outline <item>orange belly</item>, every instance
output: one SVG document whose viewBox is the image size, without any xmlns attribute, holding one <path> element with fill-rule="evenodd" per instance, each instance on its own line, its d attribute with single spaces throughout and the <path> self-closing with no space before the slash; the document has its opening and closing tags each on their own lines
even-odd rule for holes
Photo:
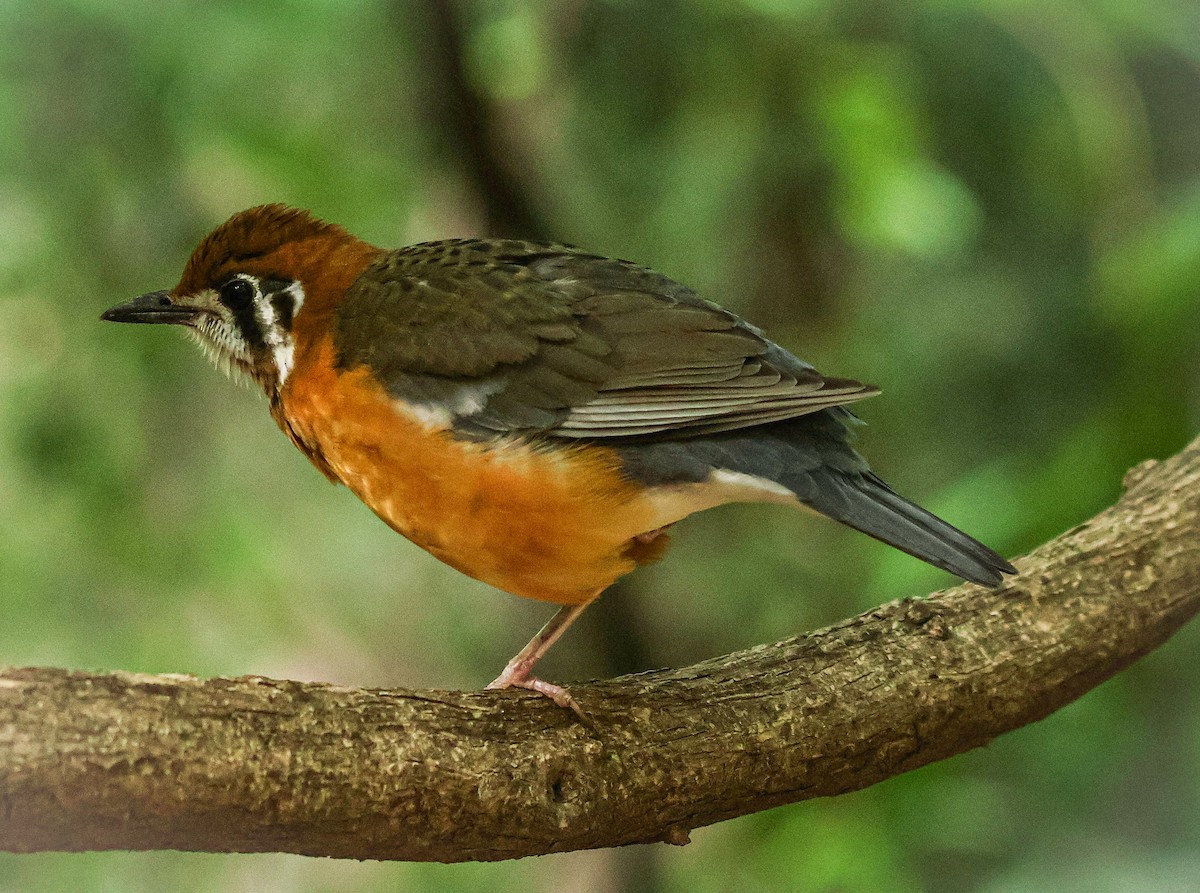
<svg viewBox="0 0 1200 893">
<path fill-rule="evenodd" d="M 456 569 L 513 594 L 563 604 L 585 603 L 639 563 L 657 557 L 666 541 L 644 545 L 633 538 L 659 526 L 654 502 L 620 473 L 617 457 L 609 450 L 586 446 L 539 446 L 509 438 L 485 444 L 459 440 L 390 398 L 365 369 L 335 375 L 332 365 L 332 348 L 327 342 L 309 362 L 298 363 L 285 385 L 276 414 L 281 424 L 315 463 L 344 483 L 392 528 Z"/>
</svg>

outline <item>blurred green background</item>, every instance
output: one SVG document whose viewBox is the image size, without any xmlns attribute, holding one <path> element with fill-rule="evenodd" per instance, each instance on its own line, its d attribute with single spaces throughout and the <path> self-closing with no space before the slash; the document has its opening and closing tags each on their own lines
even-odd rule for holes
<svg viewBox="0 0 1200 893">
<path fill-rule="evenodd" d="M 0 8 L 0 663 L 199 673 L 261 674 L 371 686 L 480 687 L 549 613 L 454 573 L 390 532 L 345 490 L 330 487 L 274 428 L 261 397 L 229 385 L 177 333 L 100 324 L 105 306 L 174 283 L 197 239 L 236 210 L 271 200 L 309 208 L 380 245 L 486 233 L 550 237 L 653 265 L 749 318 L 825 371 L 881 384 L 886 396 L 863 405 L 862 450 L 896 487 L 1009 555 L 1023 552 L 1111 503 L 1127 466 L 1177 451 L 1200 426 L 1200 6 L 1192 0 L 962 0 L 683 0 L 523 2 L 10 2 Z M 1194 629 L 1057 715 L 981 750 L 839 800 L 806 803 L 696 831 L 688 848 L 645 847 L 464 867 L 343 863 L 294 857 L 139 854 L 0 856 L 0 891 L 746 891 L 1194 891 L 1200 885 L 1200 633 Z M 696 660 L 821 626 L 884 601 L 950 585 L 949 577 L 830 522 L 763 506 L 722 508 L 681 525 L 672 554 L 607 595 L 542 665 L 548 679 L 586 678 Z"/>
</svg>

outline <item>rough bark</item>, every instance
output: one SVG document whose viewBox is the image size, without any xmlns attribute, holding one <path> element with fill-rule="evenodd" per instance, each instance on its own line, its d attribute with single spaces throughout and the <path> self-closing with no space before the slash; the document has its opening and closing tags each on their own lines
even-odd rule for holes
<svg viewBox="0 0 1200 893">
<path fill-rule="evenodd" d="M 1018 561 L 1022 574 L 996 592 L 967 584 L 926 599 L 894 602 L 819 632 L 686 667 L 572 686 L 591 724 L 531 693 L 356 690 L 259 678 L 214 679 L 26 668 L 0 673 L 0 850 L 171 849 L 214 851 L 277 851 L 354 858 L 429 860 L 486 860 L 650 841 L 686 842 L 689 829 L 789 802 L 851 791 L 974 747 L 1065 705 L 1165 641 L 1200 608 L 1200 445 L 1199 440 L 1174 459 L 1135 468 L 1118 504 Z"/>
</svg>

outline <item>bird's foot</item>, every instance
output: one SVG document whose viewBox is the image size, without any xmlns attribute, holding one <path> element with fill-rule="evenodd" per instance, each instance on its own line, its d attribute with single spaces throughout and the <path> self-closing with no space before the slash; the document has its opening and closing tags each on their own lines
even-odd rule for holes
<svg viewBox="0 0 1200 893">
<path fill-rule="evenodd" d="M 485 687 L 489 690 L 497 690 L 515 687 L 534 691 L 550 699 L 559 707 L 573 711 L 585 723 L 589 720 L 572 696 L 564 687 L 531 676 L 531 665 L 519 660 L 513 660 L 500 675 Z"/>
</svg>

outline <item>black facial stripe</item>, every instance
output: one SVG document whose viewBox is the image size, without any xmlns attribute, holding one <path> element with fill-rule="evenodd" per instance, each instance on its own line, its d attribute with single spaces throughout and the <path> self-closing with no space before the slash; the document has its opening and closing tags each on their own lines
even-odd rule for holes
<svg viewBox="0 0 1200 893">
<path fill-rule="evenodd" d="M 295 308 L 295 300 L 293 295 L 286 291 L 278 291 L 271 295 L 271 303 L 274 309 L 276 320 L 280 327 L 287 331 L 291 331 Z"/>
<path fill-rule="evenodd" d="M 233 313 L 235 325 L 242 337 L 251 348 L 261 350 L 266 346 L 262 330 L 256 317 L 255 308 L 257 289 L 253 281 L 237 276 L 223 285 L 218 291 L 219 300 Z"/>
<path fill-rule="evenodd" d="M 235 323 L 248 345 L 256 349 L 265 349 L 266 345 L 263 334 L 255 313 L 255 304 L 253 301 L 233 309 Z"/>
</svg>

